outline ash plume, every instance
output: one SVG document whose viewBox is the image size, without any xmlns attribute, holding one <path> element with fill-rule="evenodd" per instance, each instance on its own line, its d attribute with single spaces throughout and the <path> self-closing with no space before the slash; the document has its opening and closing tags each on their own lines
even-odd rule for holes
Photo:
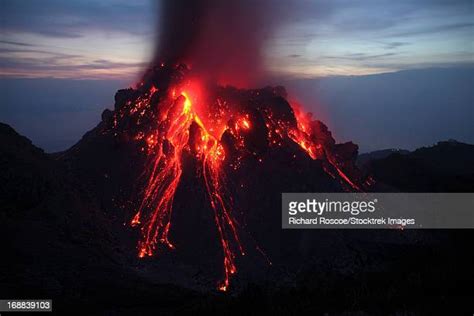
<svg viewBox="0 0 474 316">
<path fill-rule="evenodd" d="M 246 0 L 232 0 L 228 1 L 210 0 L 164 0 L 160 8 L 160 19 L 154 63 L 185 63 L 192 67 L 195 74 L 221 84 L 232 84 L 238 86 L 246 86 L 257 83 L 263 77 L 262 58 L 262 51 L 266 38 L 271 35 L 283 18 L 282 14 L 276 14 L 279 1 L 262 0 L 258 1 Z"/>
</svg>

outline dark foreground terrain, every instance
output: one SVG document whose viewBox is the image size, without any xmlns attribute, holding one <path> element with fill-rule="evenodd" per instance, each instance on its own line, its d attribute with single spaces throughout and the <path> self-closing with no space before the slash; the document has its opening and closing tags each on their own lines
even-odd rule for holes
<svg viewBox="0 0 474 316">
<path fill-rule="evenodd" d="M 318 162 L 303 158 L 292 164 L 287 161 L 287 153 L 270 153 L 272 162 L 263 166 L 249 162 L 239 176 L 243 184 L 250 189 L 236 192 L 236 203 L 246 212 L 244 240 L 249 254 L 237 262 L 239 272 L 232 282 L 231 290 L 225 294 L 216 290 L 217 281 L 222 277 L 222 261 L 209 208 L 192 172 L 185 174 L 182 187 L 177 192 L 174 209 L 176 228 L 170 235 L 177 246 L 176 251 L 164 251 L 151 258 L 138 259 L 136 250 L 137 232 L 128 226 L 133 209 L 130 199 L 134 167 L 140 158 L 129 154 L 128 145 L 102 135 L 104 121 L 67 152 L 48 155 L 6 124 L 0 124 L 0 237 L 3 253 L 0 262 L 0 298 L 53 298 L 55 314 L 122 315 L 193 313 L 258 314 L 265 312 L 284 315 L 303 313 L 344 315 L 356 312 L 360 315 L 472 314 L 474 310 L 472 232 L 467 230 L 385 231 L 282 231 L 280 219 L 280 193 L 341 190 L 318 168 Z M 413 192 L 474 192 L 474 146 L 455 142 L 441 142 L 434 146 L 407 152 L 364 158 L 360 173 L 373 174 L 378 184 L 371 190 Z M 254 249 L 256 244 L 263 248 L 272 265 Z"/>
</svg>

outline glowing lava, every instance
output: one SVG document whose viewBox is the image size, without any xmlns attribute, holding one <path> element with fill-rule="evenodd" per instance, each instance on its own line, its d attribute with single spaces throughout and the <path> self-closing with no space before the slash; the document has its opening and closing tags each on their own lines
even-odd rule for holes
<svg viewBox="0 0 474 316">
<path fill-rule="evenodd" d="M 236 243 L 241 254 L 244 254 L 238 235 L 235 220 L 232 215 L 222 189 L 224 178 L 221 165 L 225 158 L 225 152 L 218 139 L 211 135 L 194 109 L 191 99 L 185 90 L 174 101 L 160 104 L 161 108 L 158 116 L 159 120 L 155 131 L 146 138 L 152 168 L 146 171 L 148 180 L 140 207 L 131 222 L 132 226 L 141 225 L 143 213 L 150 213 L 142 227 L 142 239 L 139 243 L 139 257 L 151 256 L 155 250 L 158 243 L 164 244 L 171 249 L 175 248 L 169 239 L 173 199 L 183 171 L 181 161 L 183 150 L 192 150 L 195 154 L 196 159 L 202 162 L 202 173 L 211 205 L 214 212 L 214 218 L 219 234 L 224 256 L 224 267 L 225 277 L 219 289 L 224 291 L 228 289 L 230 276 L 236 272 L 235 254 L 231 246 L 230 237 Z M 194 123 L 198 125 L 200 134 L 194 148 L 189 148 L 190 126 Z"/>
<path fill-rule="evenodd" d="M 261 163 L 263 159 L 247 147 L 246 138 L 258 124 L 253 116 L 241 106 L 230 106 L 231 101 L 218 98 L 211 104 L 203 97 L 198 85 L 191 82 L 177 83 L 162 91 L 157 87 L 153 86 L 140 96 L 128 101 L 119 114 L 123 117 L 133 117 L 140 128 L 133 138 L 143 144 L 141 150 L 146 153 L 148 161 L 143 176 L 146 181 L 139 207 L 131 221 L 132 227 L 140 227 L 142 236 L 138 244 L 138 254 L 140 258 L 153 255 L 161 244 L 170 249 L 176 248 L 169 238 L 174 198 L 183 173 L 182 159 L 184 153 L 189 154 L 200 163 L 199 173 L 205 185 L 223 253 L 224 276 L 218 287 L 222 291 L 228 290 L 231 276 L 237 272 L 236 254 L 245 255 L 239 236 L 239 228 L 230 203 L 231 199 L 227 194 L 225 170 L 226 166 L 236 169 L 242 157 L 255 156 Z M 313 127 L 312 122 L 296 109 L 288 109 L 296 123 L 275 114 L 270 107 L 257 107 L 266 128 L 266 140 L 269 146 L 277 147 L 289 142 L 294 142 L 313 159 L 321 159 L 326 172 L 352 190 L 359 190 L 358 186 L 343 172 L 336 155 L 331 152 Z M 233 139 L 238 157 L 231 162 L 226 160 L 226 153 L 222 138 L 225 132 Z"/>
</svg>

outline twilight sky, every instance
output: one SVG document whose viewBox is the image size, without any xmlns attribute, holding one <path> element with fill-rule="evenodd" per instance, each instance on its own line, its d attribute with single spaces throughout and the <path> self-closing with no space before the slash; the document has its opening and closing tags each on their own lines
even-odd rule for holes
<svg viewBox="0 0 474 316">
<path fill-rule="evenodd" d="M 451 138 L 474 144 L 474 26 L 474 0 L 272 0 L 271 21 L 278 21 L 278 28 L 268 35 L 264 44 L 264 60 L 267 70 L 276 76 L 269 78 L 269 84 L 284 84 L 288 90 L 305 108 L 327 124 L 338 141 L 353 141 L 360 145 L 361 152 L 386 148 L 415 148 Z M 113 108 L 114 92 L 136 82 L 151 59 L 157 30 L 157 0 L 0 0 L 0 121 L 9 124 L 48 152 L 65 150 L 79 140 L 85 132 L 97 125 L 104 107 Z"/>
<path fill-rule="evenodd" d="M 265 47 L 265 61 L 267 69 L 281 76 L 296 77 L 314 77 L 332 75 L 363 75 L 409 69 L 470 64 L 474 63 L 474 0 L 420 0 L 414 1 L 368 0 L 364 1 L 320 0 L 283 1 L 275 0 L 275 10 L 285 11 L 286 18 L 276 32 L 268 37 Z M 116 79 L 133 81 L 151 58 L 156 20 L 155 2 L 151 0 L 0 0 L 0 67 L 2 77 L 39 77 L 89 79 Z"/>
</svg>

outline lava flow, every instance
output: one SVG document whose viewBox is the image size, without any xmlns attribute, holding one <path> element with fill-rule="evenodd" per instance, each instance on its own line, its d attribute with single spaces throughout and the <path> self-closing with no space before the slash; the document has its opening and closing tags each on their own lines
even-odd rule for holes
<svg viewBox="0 0 474 316">
<path fill-rule="evenodd" d="M 203 180 L 210 204 L 223 253 L 224 278 L 217 288 L 223 291 L 228 290 L 231 276 L 236 273 L 236 254 L 245 255 L 239 235 L 240 228 L 234 216 L 226 180 L 226 168 L 238 169 L 242 160 L 249 157 L 262 162 L 263 153 L 258 150 L 263 146 L 277 148 L 289 143 L 296 143 L 312 160 L 321 160 L 323 168 L 332 178 L 337 179 L 348 190 L 360 190 L 359 186 L 343 171 L 344 163 L 330 134 L 323 124 L 311 120 L 296 108 L 292 108 L 276 90 L 240 90 L 229 87 L 213 87 L 214 91 L 205 91 L 198 81 L 186 78 L 187 66 L 168 67 L 161 65 L 158 75 L 163 72 L 174 79 L 162 84 L 153 80 L 141 84 L 137 90 L 127 89 L 127 100 L 113 118 L 116 130 L 122 118 L 133 119 L 136 127 L 131 133 L 132 138 L 140 144 L 139 148 L 145 153 L 148 162 L 142 176 L 146 179 L 138 209 L 131 222 L 132 227 L 140 227 L 142 236 L 138 244 L 138 254 L 140 258 L 153 255 L 161 244 L 170 249 L 175 248 L 169 237 L 174 197 L 183 175 L 183 154 L 190 154 L 200 165 L 198 174 Z M 272 104 L 266 104 L 261 94 L 269 94 Z M 259 143 L 251 140 L 259 132 Z M 241 102 L 240 95 L 253 102 Z"/>
<path fill-rule="evenodd" d="M 190 150 L 195 154 L 195 158 L 202 162 L 202 173 L 219 234 L 224 256 L 225 279 L 218 288 L 224 291 L 228 288 L 230 276 L 236 272 L 235 255 L 231 247 L 229 236 L 233 238 L 239 249 L 240 253 L 244 254 L 239 238 L 235 222 L 227 203 L 226 198 L 222 191 L 222 187 L 224 180 L 221 165 L 225 157 L 225 152 L 217 137 L 213 136 L 206 127 L 197 113 L 191 97 L 192 92 L 182 91 L 178 94 L 175 87 L 170 96 L 171 102 L 161 102 L 159 111 L 156 128 L 151 134 L 146 136 L 147 149 L 151 159 L 151 167 L 147 172 L 148 181 L 141 204 L 131 223 L 134 226 L 141 224 L 142 216 L 147 209 L 153 209 L 142 228 L 143 238 L 139 243 L 139 257 L 151 256 L 158 242 L 163 244 L 172 249 L 175 248 L 168 238 L 172 209 L 173 199 L 183 171 L 181 163 L 182 154 L 184 150 Z M 197 124 L 200 133 L 196 137 L 195 148 L 189 148 L 190 129 L 192 124 Z M 150 100 L 141 100 L 135 105 L 139 108 Z M 152 96 L 156 89 L 152 88 L 148 96 Z M 140 137 L 145 137 L 142 133 Z"/>
</svg>

